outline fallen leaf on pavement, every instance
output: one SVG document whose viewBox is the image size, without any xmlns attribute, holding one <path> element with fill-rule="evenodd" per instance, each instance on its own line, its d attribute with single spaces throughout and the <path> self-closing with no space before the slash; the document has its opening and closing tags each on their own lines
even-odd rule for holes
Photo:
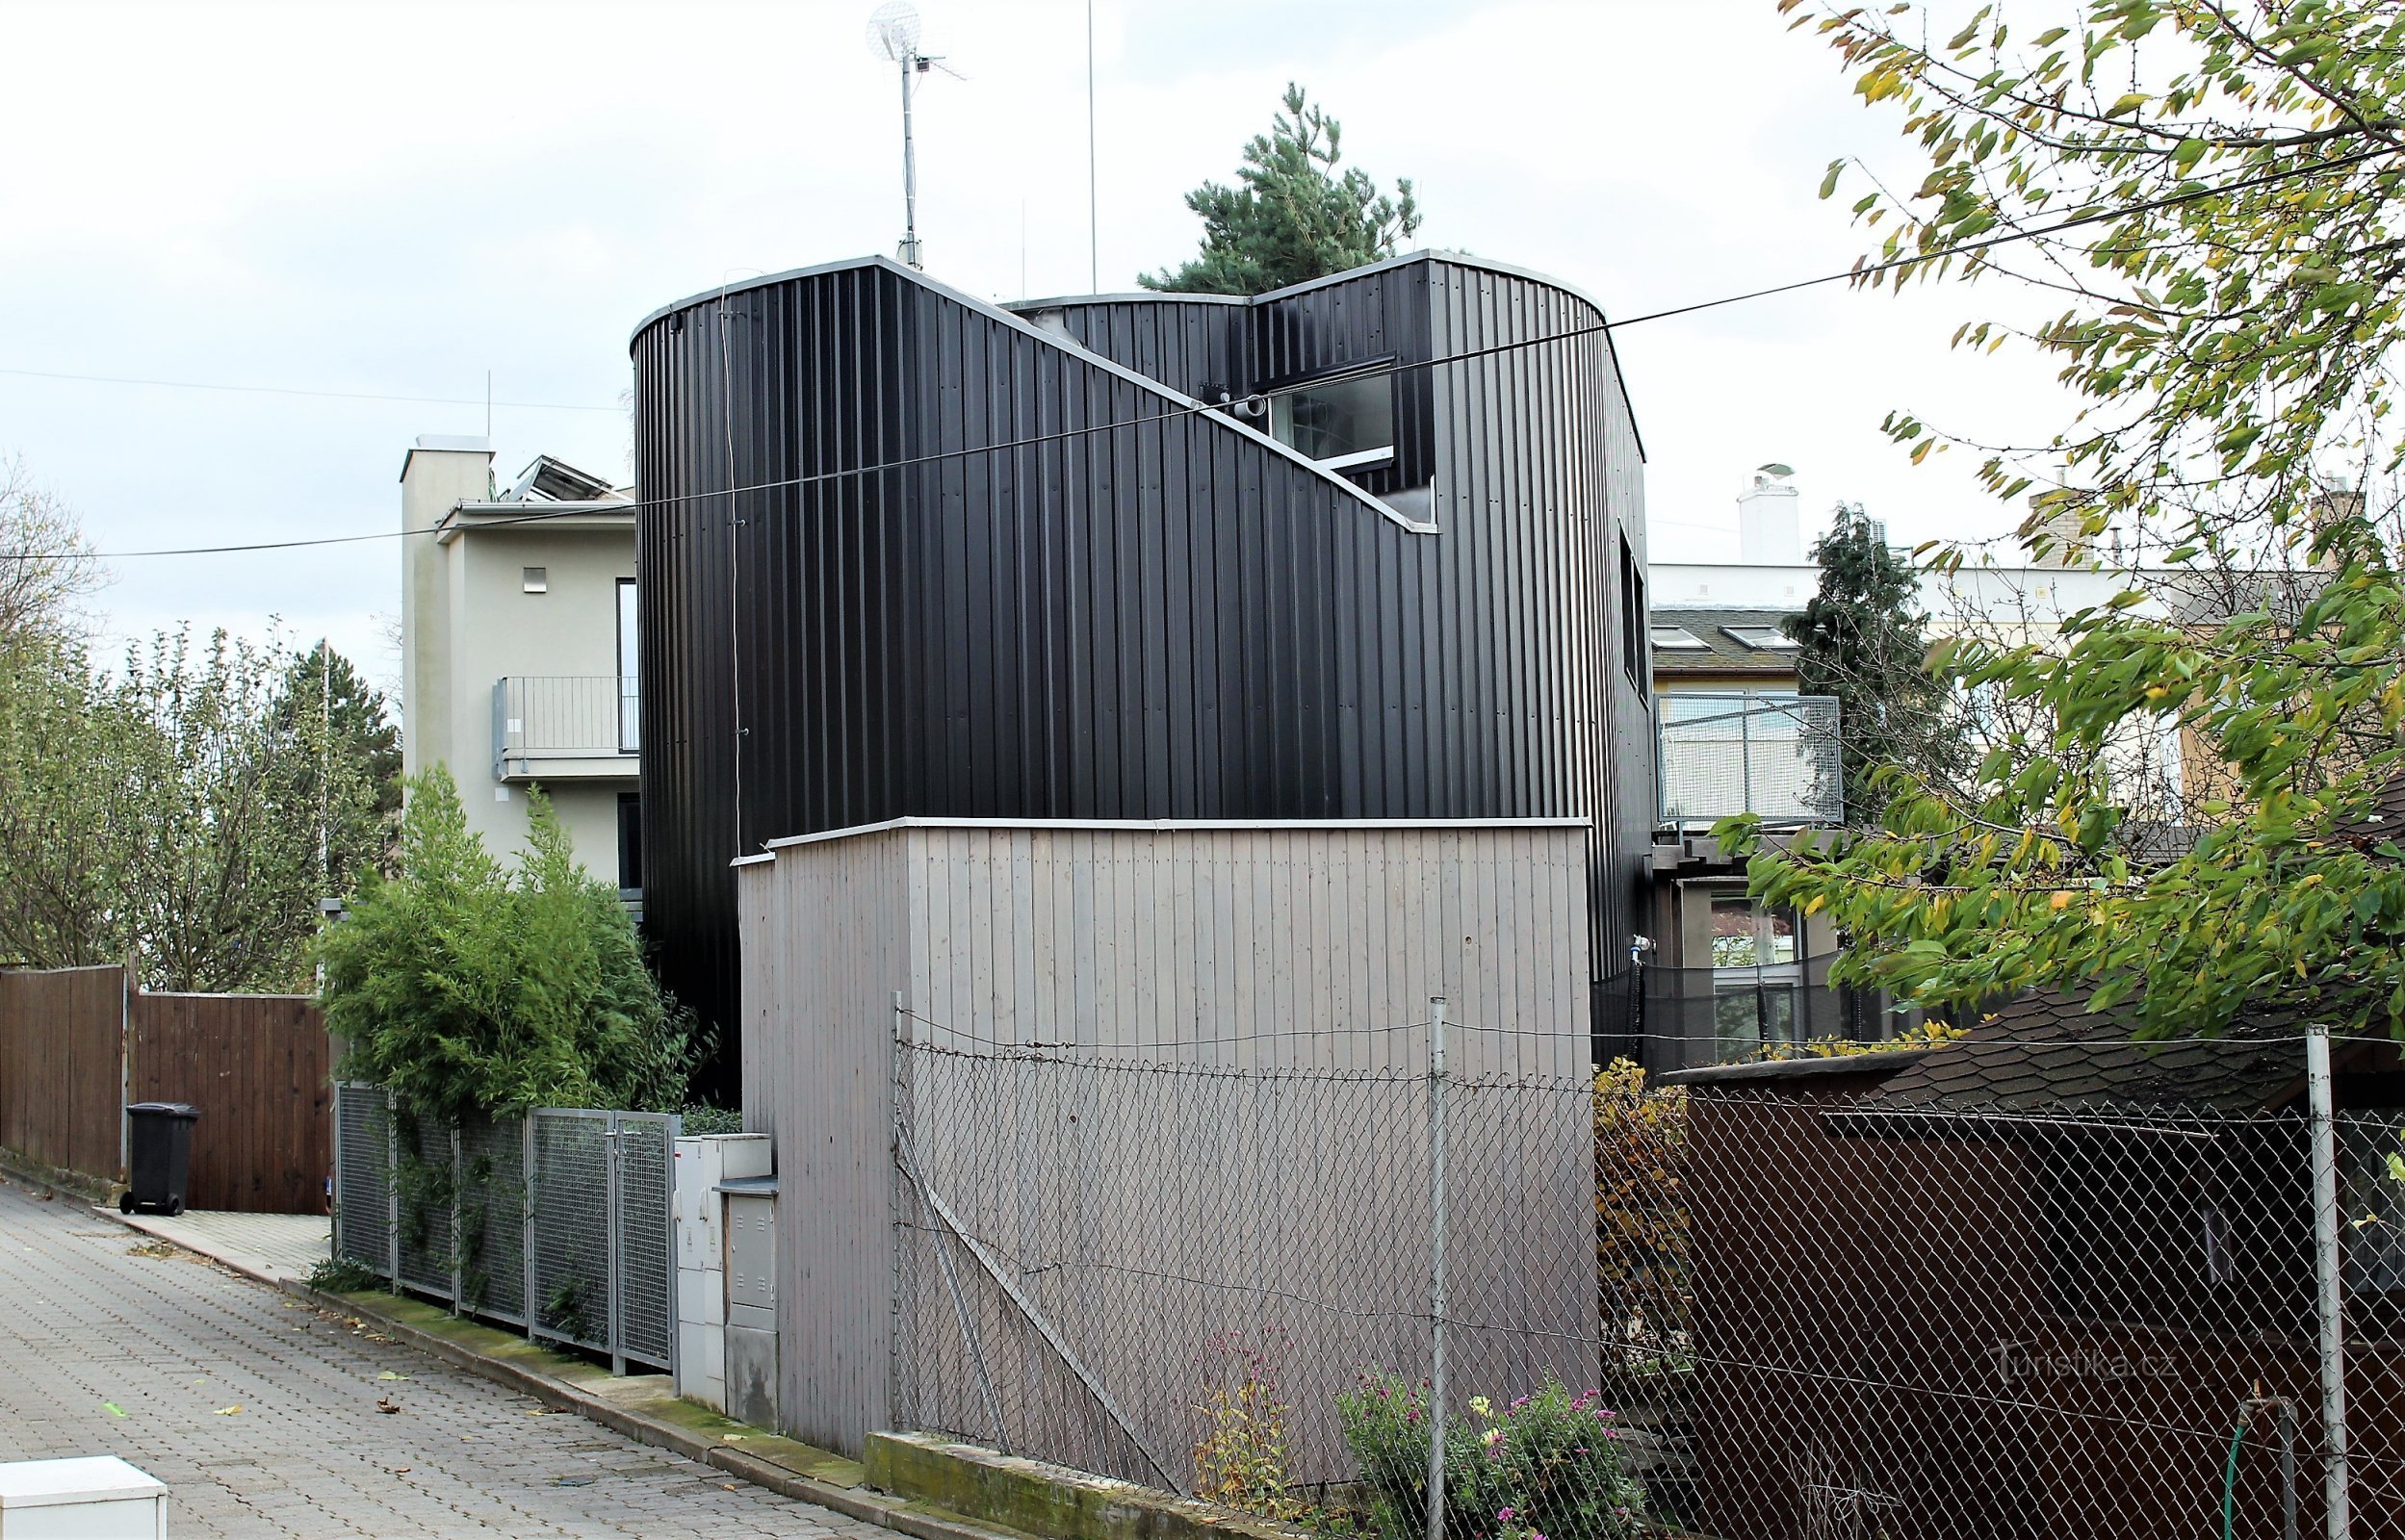
<svg viewBox="0 0 2405 1540">
<path fill-rule="evenodd" d="M 395 1469 L 392 1474 L 399 1476 L 410 1474 L 412 1468 L 408 1467 L 401 1467 Z"/>
<path fill-rule="evenodd" d="M 244 1408 L 240 1403 L 215 1409 L 215 1415 L 223 1416 L 237 1415 L 242 1413 Z"/>
<path fill-rule="evenodd" d="M 390 1381 L 406 1380 L 410 1378 L 408 1374 L 388 1371 L 380 1372 L 378 1376 L 379 1380 Z"/>
<path fill-rule="evenodd" d="M 123 1418 L 128 1415 L 122 1408 L 113 1401 L 104 1401 L 102 1405 L 104 1410 L 114 1417 Z"/>
<path fill-rule="evenodd" d="M 402 1410 L 400 1404 L 394 1401 L 388 1397 L 379 1398 L 376 1406 L 376 1410 L 385 1414 L 394 1414 Z"/>
</svg>

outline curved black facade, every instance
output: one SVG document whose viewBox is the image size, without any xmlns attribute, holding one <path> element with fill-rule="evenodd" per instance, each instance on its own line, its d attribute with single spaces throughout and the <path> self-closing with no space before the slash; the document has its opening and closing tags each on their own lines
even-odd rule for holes
<svg viewBox="0 0 2405 1540">
<path fill-rule="evenodd" d="M 1502 346 L 1600 325 L 1595 306 L 1558 285 L 1469 258 L 1403 258 L 1245 302 L 1152 295 L 1035 302 L 1003 313 L 881 258 L 780 275 L 663 309 L 635 333 L 646 919 L 668 985 L 706 1017 L 733 1027 L 737 994 L 732 860 L 776 838 L 905 816 L 1276 819 L 1579 816 L 1593 819 L 1595 958 L 1602 973 L 1623 966 L 1650 844 L 1653 775 L 1643 638 L 1642 452 L 1606 336 Z M 1327 471 L 1226 412 L 1198 408 L 1353 369 L 1391 392 L 1393 453 L 1378 462 Z"/>
</svg>

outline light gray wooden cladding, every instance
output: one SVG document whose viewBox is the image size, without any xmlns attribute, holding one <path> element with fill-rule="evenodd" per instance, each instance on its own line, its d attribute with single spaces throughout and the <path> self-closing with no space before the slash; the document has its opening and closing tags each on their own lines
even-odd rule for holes
<svg viewBox="0 0 2405 1540">
<path fill-rule="evenodd" d="M 746 1127 L 775 1135 L 781 1179 L 779 1318 L 786 1430 L 850 1454 L 899 1411 L 942 1431 L 979 1433 L 991 1419 L 960 1343 L 959 1309 L 925 1259 L 930 1212 L 897 1178 L 892 1148 L 897 1028 L 926 1050 L 1054 1049 L 1077 1059 L 1238 1070 L 1419 1075 L 1428 1067 L 1430 997 L 1447 997 L 1452 1069 L 1462 1081 L 1548 1081 L 1564 1112 L 1538 1130 L 1468 1111 L 1449 1144 L 1514 1142 L 1515 1190 L 1481 1193 L 1447 1251 L 1510 1254 L 1515 1288 L 1544 1282 L 1543 1304 L 1495 1295 L 1465 1263 L 1462 1320 L 1509 1323 L 1460 1361 L 1493 1366 L 1494 1391 L 1526 1390 L 1546 1364 L 1575 1377 L 1594 1340 L 1590 1136 L 1577 1091 L 1589 1073 L 1589 828 L 1582 820 L 1282 825 L 903 822 L 784 842 L 738 865 Z M 1014 1117 L 1041 1132 L 1026 1104 L 972 1108 L 973 1064 L 929 1078 L 911 1127 L 917 1166 L 1001 1257 L 1055 1255 L 1067 1211 L 1141 1249 L 1228 1237 L 1228 1259 L 1256 1256 L 1285 1293 L 1315 1294 L 1391 1316 L 1391 1368 L 1409 1368 L 1428 1274 L 1424 1086 L 1381 1085 L 1376 1128 L 1285 1125 L 1255 1105 L 1233 1115 L 1258 1121 L 1202 1174 L 1188 1147 L 1175 1192 L 1136 1179 L 1180 1115 L 1168 1093 L 1130 1083 L 1125 1109 L 1101 1108 L 1076 1171 L 1018 1168 L 998 1128 Z M 1195 1357 L 1191 1345 L 1142 1336 L 1149 1303 L 1118 1286 L 1061 1295 L 1045 1279 L 1027 1286 L 1156 1451 L 1182 1463 Z M 1088 1394 L 994 1281 L 963 1251 L 954 1265 L 1004 1387 L 1002 1420 L 1022 1451 L 1158 1482 L 1116 1419 L 1082 1408 L 1068 1447 L 1039 1448 L 1044 1407 Z M 1291 1368 L 1316 1400 L 1310 1462 L 1332 1465 L 1322 1402 L 1365 1363 L 1359 1345 L 1265 1317 L 1244 1324 L 1286 1331 L 1309 1361 Z M 1361 1167 L 1320 1187 L 1287 1168 L 1312 1146 Z M 1224 1328 L 1179 1302 L 1181 1335 Z M 906 1386 L 895 1364 L 896 1330 L 918 1367 Z"/>
</svg>

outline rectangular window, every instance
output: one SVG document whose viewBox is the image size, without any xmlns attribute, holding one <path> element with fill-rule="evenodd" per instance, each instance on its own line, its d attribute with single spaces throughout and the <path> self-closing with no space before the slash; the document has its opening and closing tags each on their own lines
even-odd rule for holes
<svg viewBox="0 0 2405 1540">
<path fill-rule="evenodd" d="M 1319 380 L 1272 394 L 1268 398 L 1271 435 L 1327 468 L 1343 469 L 1380 463 L 1393 458 L 1396 445 L 1393 379 L 1384 371 Z"/>
<path fill-rule="evenodd" d="M 547 568 L 538 566 L 527 566 L 522 569 L 522 583 L 523 591 L 530 594 L 545 594 L 548 588 Z"/>
<path fill-rule="evenodd" d="M 619 886 L 622 895 L 639 894 L 642 886 L 641 852 L 641 825 L 639 793 L 619 793 L 617 804 Z"/>
<path fill-rule="evenodd" d="M 1650 628 L 1644 579 L 1627 536 L 1622 534 L 1619 547 L 1622 621 L 1623 660 L 1625 670 L 1642 694 L 1649 688 L 1650 659 Z"/>
<path fill-rule="evenodd" d="M 619 750 L 624 754 L 639 752 L 639 671 L 637 588 L 634 578 L 620 578 L 617 583 L 617 680 Z"/>
</svg>

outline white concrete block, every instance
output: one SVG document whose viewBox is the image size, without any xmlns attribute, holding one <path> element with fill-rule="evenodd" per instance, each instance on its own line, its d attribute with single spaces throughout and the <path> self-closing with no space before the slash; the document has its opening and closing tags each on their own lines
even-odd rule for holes
<svg viewBox="0 0 2405 1540">
<path fill-rule="evenodd" d="M 166 1540 L 168 1487 L 142 1471 L 116 1457 L 84 1457 L 0 1463 L 0 1540 Z M 718 1369 L 723 1378 L 723 1339 Z"/>
</svg>

